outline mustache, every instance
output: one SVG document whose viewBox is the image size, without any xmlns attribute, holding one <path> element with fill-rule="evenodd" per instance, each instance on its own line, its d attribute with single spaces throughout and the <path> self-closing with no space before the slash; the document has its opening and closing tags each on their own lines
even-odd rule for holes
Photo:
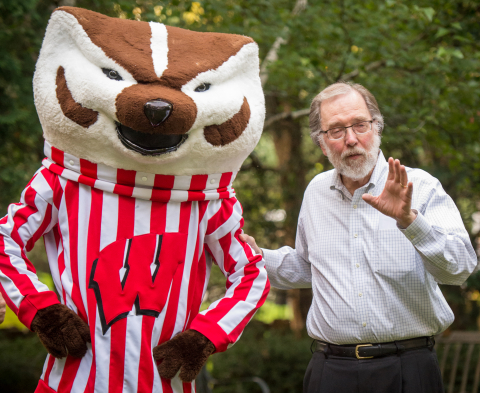
<svg viewBox="0 0 480 393">
<path fill-rule="evenodd" d="M 359 147 L 355 147 L 351 149 L 346 151 L 345 151 L 341 154 L 341 158 L 344 159 L 347 157 L 354 155 L 361 155 L 366 156 L 367 152 L 365 149 L 357 148 Z"/>
</svg>

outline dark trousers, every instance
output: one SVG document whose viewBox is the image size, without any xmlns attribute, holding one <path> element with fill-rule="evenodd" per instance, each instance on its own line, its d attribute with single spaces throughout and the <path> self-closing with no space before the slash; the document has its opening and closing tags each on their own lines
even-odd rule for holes
<svg viewBox="0 0 480 393">
<path fill-rule="evenodd" d="M 436 353 L 433 349 L 422 348 L 404 352 L 400 354 L 370 359 L 358 360 L 354 358 L 327 356 L 322 352 L 314 352 L 306 372 L 304 380 L 304 393 L 443 393 L 444 391 Z"/>
</svg>

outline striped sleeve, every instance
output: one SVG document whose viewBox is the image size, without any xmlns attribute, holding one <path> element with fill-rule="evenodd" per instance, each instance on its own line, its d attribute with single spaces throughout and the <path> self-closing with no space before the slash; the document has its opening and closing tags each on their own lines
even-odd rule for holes
<svg viewBox="0 0 480 393">
<path fill-rule="evenodd" d="M 34 267 L 27 257 L 26 252 L 31 250 L 38 239 L 45 233 L 49 232 L 56 224 L 58 211 L 54 204 L 54 192 L 56 177 L 45 168 L 41 168 L 35 175 L 23 192 L 20 202 L 9 206 L 7 215 L 0 220 L 0 290 L 8 305 L 17 315 L 21 322 L 30 328 L 31 323 L 38 310 L 59 302 L 56 294 L 45 285 L 39 281 Z"/>
<path fill-rule="evenodd" d="M 256 255 L 248 245 L 240 240 L 239 236 L 242 232 L 243 221 L 241 204 L 234 198 L 219 201 L 221 205 L 218 211 L 209 219 L 205 241 L 206 248 L 227 279 L 225 296 L 211 305 L 208 309 L 198 314 L 192 322 L 191 328 L 200 332 L 210 339 L 215 346 L 217 352 L 222 352 L 237 341 L 246 325 L 265 300 L 270 288 L 264 262 L 261 255 Z"/>
</svg>

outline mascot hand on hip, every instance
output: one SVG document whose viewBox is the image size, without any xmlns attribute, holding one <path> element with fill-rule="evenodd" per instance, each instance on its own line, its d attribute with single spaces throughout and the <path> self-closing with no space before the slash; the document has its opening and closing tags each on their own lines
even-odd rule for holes
<svg viewBox="0 0 480 393">
<path fill-rule="evenodd" d="M 243 227 L 242 208 L 231 185 L 239 168 L 260 138 L 266 110 L 259 76 L 258 46 L 250 38 L 238 35 L 194 32 L 161 24 L 117 19 L 79 8 L 61 7 L 52 12 L 34 74 L 35 105 L 44 131 L 46 159 L 22 193 L 20 203 L 10 204 L 7 215 L 0 222 L 0 290 L 11 308 L 25 325 L 37 333 L 49 354 L 36 392 L 193 392 L 193 380 L 211 353 L 224 351 L 237 341 L 247 323 L 264 301 L 269 289 L 264 263 L 239 237 Z M 26 254 L 43 235 L 56 294 L 39 280 Z M 213 264 L 217 265 L 226 277 L 226 295 L 204 311 L 199 311 Z"/>
</svg>

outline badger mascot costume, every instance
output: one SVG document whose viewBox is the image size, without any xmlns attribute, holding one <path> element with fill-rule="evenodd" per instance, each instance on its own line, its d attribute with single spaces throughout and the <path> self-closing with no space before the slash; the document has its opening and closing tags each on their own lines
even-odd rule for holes
<svg viewBox="0 0 480 393">
<path fill-rule="evenodd" d="M 0 221 L 0 290 L 21 321 L 39 336 L 49 353 L 36 392 L 112 392 L 194 392 L 194 379 L 210 354 L 223 351 L 237 341 L 249 320 L 265 300 L 269 287 L 263 260 L 238 238 L 243 224 L 242 210 L 231 185 L 238 169 L 261 137 L 265 108 L 259 75 L 258 47 L 250 38 L 238 35 L 194 32 L 160 24 L 110 18 L 84 9 L 65 7 L 55 10 L 50 20 L 35 71 L 34 82 L 35 103 L 44 133 L 46 159 L 22 194 L 20 203 L 10 205 L 6 216 Z M 58 295 L 40 282 L 26 253 L 42 235 Z M 219 266 L 226 278 L 226 296 L 199 313 L 213 263 Z"/>
</svg>

